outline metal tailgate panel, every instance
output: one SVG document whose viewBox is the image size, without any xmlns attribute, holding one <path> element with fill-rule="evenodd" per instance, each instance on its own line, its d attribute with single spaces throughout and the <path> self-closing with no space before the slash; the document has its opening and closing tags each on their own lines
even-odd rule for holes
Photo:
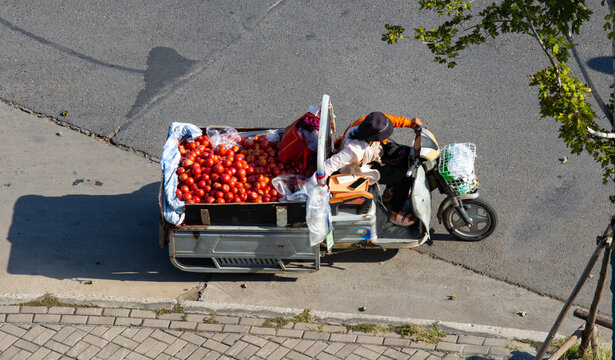
<svg viewBox="0 0 615 360">
<path fill-rule="evenodd" d="M 310 245 L 309 234 L 304 227 L 295 229 L 268 227 L 212 227 L 202 231 L 177 231 L 170 242 L 169 254 L 174 265 L 184 271 L 201 272 L 272 272 L 295 271 L 316 271 L 319 266 L 319 247 Z M 181 258 L 186 259 L 207 259 L 212 262 L 209 266 L 190 267 L 180 264 Z M 301 262 L 301 266 L 293 267 L 293 262 Z"/>
</svg>

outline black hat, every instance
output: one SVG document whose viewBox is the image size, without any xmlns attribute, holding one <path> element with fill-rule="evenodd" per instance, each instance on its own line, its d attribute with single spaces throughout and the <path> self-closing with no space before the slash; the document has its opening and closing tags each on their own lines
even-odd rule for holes
<svg viewBox="0 0 615 360">
<path fill-rule="evenodd" d="M 366 116 L 365 120 L 359 125 L 353 137 L 362 140 L 369 142 L 374 141 L 382 141 L 388 138 L 392 135 L 394 128 L 393 124 L 382 112 L 372 112 Z"/>
</svg>

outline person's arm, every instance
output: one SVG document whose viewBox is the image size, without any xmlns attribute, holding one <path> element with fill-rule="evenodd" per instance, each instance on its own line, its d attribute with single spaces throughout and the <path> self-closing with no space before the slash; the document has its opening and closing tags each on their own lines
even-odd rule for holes
<svg viewBox="0 0 615 360">
<path fill-rule="evenodd" d="M 351 142 L 338 152 L 325 161 L 324 164 L 325 172 L 327 177 L 336 171 L 347 165 L 354 163 L 358 163 L 361 159 L 365 150 L 368 145 L 367 143 L 351 141 Z"/>
<path fill-rule="evenodd" d="M 423 126 L 421 120 L 416 117 L 412 118 L 413 119 L 408 119 L 404 116 L 397 116 L 386 114 L 385 114 L 387 118 L 389 118 L 395 127 L 411 128 L 415 128 L 417 125 L 421 127 Z"/>
<path fill-rule="evenodd" d="M 343 167 L 354 163 L 358 163 L 362 158 L 366 149 L 369 145 L 368 143 L 361 141 L 351 141 L 338 152 L 329 158 L 324 163 L 324 169 L 325 173 L 320 175 L 316 173 L 310 178 L 307 181 L 308 187 L 315 186 L 319 179 L 327 178 L 332 174 Z"/>
</svg>

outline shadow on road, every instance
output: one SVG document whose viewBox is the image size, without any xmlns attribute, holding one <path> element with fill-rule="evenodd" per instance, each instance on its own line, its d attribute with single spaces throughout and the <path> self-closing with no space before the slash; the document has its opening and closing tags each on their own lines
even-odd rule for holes
<svg viewBox="0 0 615 360">
<path fill-rule="evenodd" d="M 609 75 L 613 75 L 613 58 L 610 56 L 603 56 L 601 57 L 595 57 L 587 61 L 587 65 L 592 69 Z"/>
<path fill-rule="evenodd" d="M 145 86 L 138 95 L 133 106 L 126 117 L 133 118 L 146 108 L 161 95 L 165 89 L 188 75 L 197 66 L 198 61 L 189 59 L 182 56 L 173 49 L 165 47 L 156 47 L 150 50 L 147 61 L 147 69 L 143 74 Z"/>
<path fill-rule="evenodd" d="M 160 183 L 151 183 L 132 193 L 115 195 L 69 195 L 58 197 L 30 195 L 20 197 L 15 204 L 8 236 L 11 246 L 7 272 L 11 274 L 38 275 L 59 279 L 87 278 L 94 279 L 109 279 L 135 281 L 193 281 L 203 276 L 181 272 L 170 265 L 167 249 L 158 248 L 158 213 L 157 194 Z"/>
</svg>

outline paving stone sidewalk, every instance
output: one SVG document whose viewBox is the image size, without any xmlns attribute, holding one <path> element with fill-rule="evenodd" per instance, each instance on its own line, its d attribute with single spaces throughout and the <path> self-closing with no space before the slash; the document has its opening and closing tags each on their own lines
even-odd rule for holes
<svg viewBox="0 0 615 360">
<path fill-rule="evenodd" d="M 449 332 L 434 344 L 399 335 L 395 332 L 369 333 L 354 331 L 348 325 L 305 322 L 296 319 L 245 317 L 185 312 L 182 308 L 160 310 L 72 306 L 50 306 L 0 305 L 0 359 L 256 359 L 411 359 L 415 360 L 456 359 L 532 359 L 536 349 L 525 343 L 510 339 L 472 334 L 455 334 Z"/>
</svg>

